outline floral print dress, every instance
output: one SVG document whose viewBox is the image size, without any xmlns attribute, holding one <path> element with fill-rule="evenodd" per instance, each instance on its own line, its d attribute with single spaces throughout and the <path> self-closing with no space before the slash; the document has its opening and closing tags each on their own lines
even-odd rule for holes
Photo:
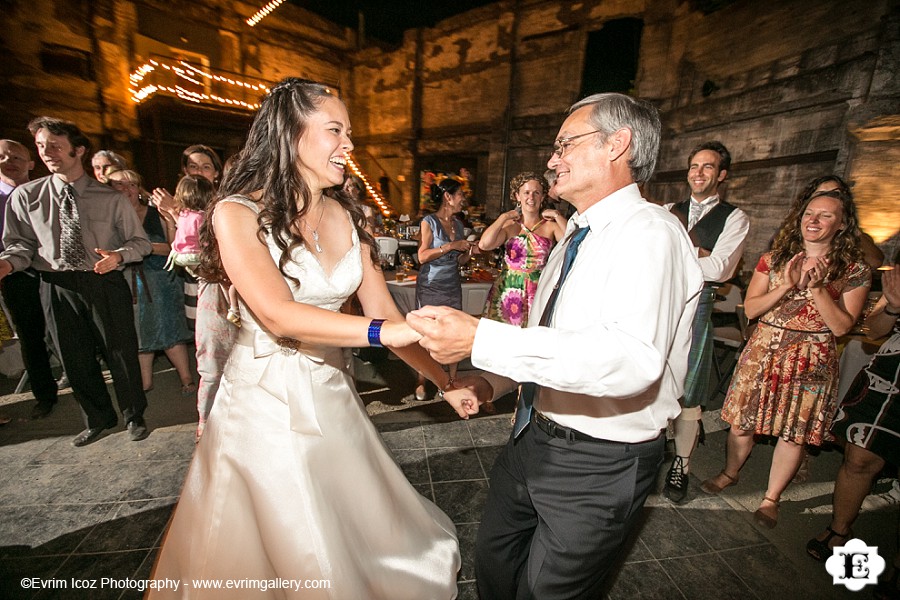
<svg viewBox="0 0 900 600">
<path fill-rule="evenodd" d="M 531 305 L 533 301 L 540 274 L 549 256 L 553 243 L 552 239 L 538 234 L 522 225 L 520 233 L 508 240 L 505 245 L 504 266 L 488 296 L 484 316 L 490 319 L 522 327 L 526 326 Z"/>
<path fill-rule="evenodd" d="M 832 439 L 829 431 L 838 409 L 837 387 L 838 365 L 835 338 L 817 309 L 808 289 L 800 290 L 795 288 L 759 319 L 759 323 L 741 355 L 721 413 L 722 420 L 745 431 L 752 430 L 757 434 L 776 436 L 795 443 L 817 445 Z M 826 289 L 835 301 L 849 288 L 871 285 L 870 268 L 863 263 L 851 263 L 840 279 L 826 283 Z M 769 275 L 769 291 L 781 284 L 782 274 L 772 270 L 772 254 L 766 253 L 761 258 L 755 270 Z"/>
</svg>

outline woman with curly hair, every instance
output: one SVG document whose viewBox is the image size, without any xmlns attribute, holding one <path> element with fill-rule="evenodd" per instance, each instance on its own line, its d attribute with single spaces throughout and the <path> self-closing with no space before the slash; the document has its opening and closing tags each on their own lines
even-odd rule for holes
<svg viewBox="0 0 900 600">
<path fill-rule="evenodd" d="M 860 235 L 855 206 L 850 196 L 838 190 L 811 193 L 810 197 L 795 204 L 781 228 L 771 252 L 762 255 L 747 290 L 744 307 L 749 318 L 759 317 L 759 324 L 742 352 L 720 416 L 731 425 L 727 440 L 726 466 L 718 475 L 703 482 L 702 489 L 713 495 L 738 482 L 739 472 L 754 446 L 754 434 L 778 437 L 771 465 L 767 490 L 754 516 L 758 524 L 771 528 L 776 525 L 781 494 L 798 471 L 805 445 L 819 445 L 826 439 L 837 410 L 837 360 L 835 337 L 848 333 L 863 310 L 871 280 L 870 268 L 863 262 L 859 246 Z"/>
<path fill-rule="evenodd" d="M 484 316 L 489 319 L 523 327 L 527 325 L 528 317 L 540 275 L 554 244 L 563 238 L 567 220 L 555 209 L 542 210 L 548 187 L 547 181 L 535 172 L 522 172 L 510 181 L 510 198 L 517 208 L 501 214 L 484 232 L 479 242 L 479 248 L 486 252 L 505 244 L 503 268 L 488 296 Z"/>
<path fill-rule="evenodd" d="M 328 86 L 289 78 L 271 89 L 253 122 L 245 146 L 224 179 L 204 225 L 200 275 L 209 282 L 231 281 L 241 296 L 242 325 L 155 568 L 155 577 L 177 579 L 330 580 L 330 589 L 289 591 L 275 587 L 255 593 L 254 597 L 411 599 L 455 597 L 459 554 L 453 522 L 408 482 L 370 421 L 345 365 L 342 348 L 383 344 L 434 381 L 463 419 L 477 411 L 466 390 L 449 388 L 447 375 L 416 342 L 420 336 L 407 326 L 387 290 L 360 205 L 342 190 L 348 153 L 353 150 L 347 108 Z M 366 316 L 342 314 L 339 307 L 355 292 Z M 190 589 L 190 598 L 221 598 L 223 591 Z"/>
</svg>

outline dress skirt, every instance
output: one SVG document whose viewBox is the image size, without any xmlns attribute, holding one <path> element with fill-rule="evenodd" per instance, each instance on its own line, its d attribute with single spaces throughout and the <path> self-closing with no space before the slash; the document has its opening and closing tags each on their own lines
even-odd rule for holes
<svg viewBox="0 0 900 600">
<path fill-rule="evenodd" d="M 830 331 L 822 332 L 795 331 L 760 322 L 741 355 L 721 413 L 721 419 L 744 431 L 753 430 L 757 434 L 774 436 L 800 444 L 820 445 L 825 441 L 833 439 L 829 432 L 837 410 L 837 381 L 838 363 L 834 337 Z"/>
<path fill-rule="evenodd" d="M 283 348 L 269 348 L 264 333 L 243 327 L 230 358 L 204 434 L 201 439 L 152 577 L 182 580 L 293 579 L 319 582 L 315 589 L 224 590 L 182 589 L 177 594 L 149 593 L 150 598 L 168 597 L 224 599 L 266 598 L 423 600 L 455 598 L 459 556 L 455 529 L 450 519 L 409 484 L 369 419 L 348 375 L 342 368 L 342 350 L 332 347 L 315 356 Z"/>
</svg>

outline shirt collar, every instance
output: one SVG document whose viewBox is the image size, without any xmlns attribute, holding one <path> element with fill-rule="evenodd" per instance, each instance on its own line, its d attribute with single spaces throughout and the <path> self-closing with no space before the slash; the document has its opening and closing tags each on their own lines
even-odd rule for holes
<svg viewBox="0 0 900 600">
<path fill-rule="evenodd" d="M 703 206 L 713 206 L 719 202 L 719 197 L 716 193 L 715 195 L 710 196 L 705 199 L 701 201 L 696 200 L 692 195 L 690 199 L 693 203 Z"/>
<path fill-rule="evenodd" d="M 618 215 L 636 203 L 644 201 L 637 184 L 630 184 L 612 193 L 590 207 L 583 213 L 577 213 L 572 216 L 567 227 L 567 234 L 576 227 L 590 226 L 593 232 L 599 232 L 611 222 L 615 220 Z"/>
<path fill-rule="evenodd" d="M 85 174 L 84 174 L 75 181 L 71 183 L 75 191 L 76 195 L 82 195 L 85 191 L 89 184 L 89 177 Z M 63 180 L 55 175 L 54 174 L 51 178 L 54 191 L 61 194 L 66 184 Z"/>
<path fill-rule="evenodd" d="M 7 196 L 10 194 L 15 187 L 1 180 L 0 181 L 0 195 Z"/>
</svg>

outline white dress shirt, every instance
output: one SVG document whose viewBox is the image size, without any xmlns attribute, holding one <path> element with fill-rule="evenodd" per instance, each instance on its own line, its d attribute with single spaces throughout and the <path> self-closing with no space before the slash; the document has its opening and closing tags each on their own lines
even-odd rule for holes
<svg viewBox="0 0 900 600">
<path fill-rule="evenodd" d="M 725 282 L 733 277 L 743 254 L 745 242 L 749 231 L 750 223 L 748 216 L 740 208 L 736 208 L 728 216 L 710 256 L 698 258 L 704 276 L 704 280 L 710 282 Z M 718 195 L 713 195 L 699 202 L 699 216 L 695 216 L 697 200 L 691 196 L 689 216 L 689 222 L 695 218 L 697 222 L 702 218 L 720 202 Z M 670 210 L 674 203 L 668 203 L 664 208 Z"/>
<path fill-rule="evenodd" d="M 668 211 L 643 199 L 634 183 L 611 194 L 569 221 L 567 235 L 576 226 L 590 225 L 591 230 L 582 243 L 572 269 L 560 291 L 550 328 L 537 325 L 560 271 L 567 244 L 559 244 L 551 253 L 539 281 L 527 329 L 481 318 L 477 328 L 472 353 L 472 365 L 517 381 L 533 381 L 542 386 L 534 408 L 558 423 L 597 438 L 632 443 L 653 439 L 680 410 L 678 399 L 682 394 L 691 337 L 691 326 L 703 277 L 687 233 L 677 218 Z M 501 379 L 489 377 L 496 390 L 503 387 Z"/>
</svg>

